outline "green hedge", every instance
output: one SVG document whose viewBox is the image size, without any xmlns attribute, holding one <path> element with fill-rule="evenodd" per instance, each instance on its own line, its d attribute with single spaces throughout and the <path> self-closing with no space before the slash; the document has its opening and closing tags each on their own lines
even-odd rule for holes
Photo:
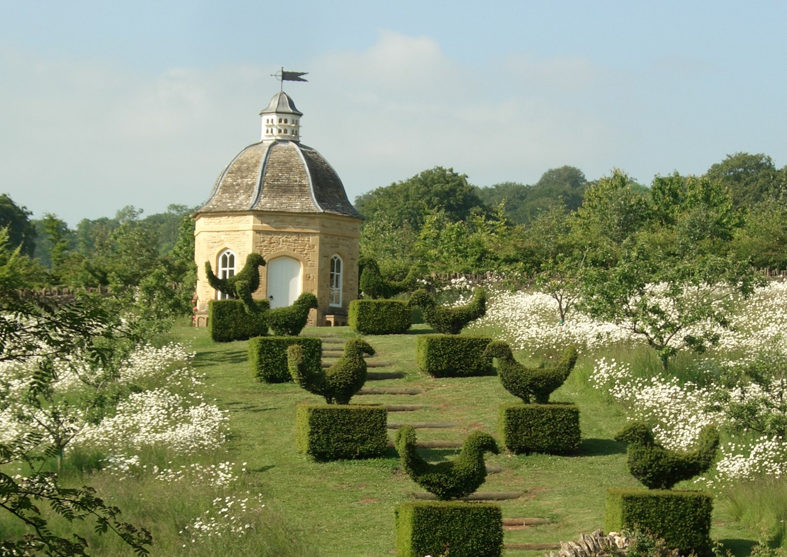
<svg viewBox="0 0 787 557">
<path fill-rule="evenodd" d="M 384 455 L 388 449 L 387 422 L 387 412 L 383 406 L 308 404 L 300 404 L 296 410 L 296 447 L 299 452 L 308 454 L 317 460 L 357 459 L 378 457 Z"/>
<path fill-rule="evenodd" d="M 710 533 L 712 506 L 712 497 L 706 493 L 694 491 L 628 489 L 609 489 L 606 496 L 605 531 L 640 530 L 647 530 L 658 538 L 663 538 L 669 548 L 678 549 L 682 555 L 687 555 L 693 551 L 700 555 L 709 555 L 711 547 Z"/>
<path fill-rule="evenodd" d="M 349 303 L 348 323 L 351 329 L 362 334 L 400 334 L 406 332 L 411 325 L 410 310 L 406 302 L 395 300 L 376 300 L 354 300 Z"/>
<path fill-rule="evenodd" d="M 416 356 L 419 369 L 434 377 L 461 377 L 485 375 L 495 375 L 495 370 L 492 364 L 492 358 L 482 356 L 487 345 L 491 342 L 491 338 L 435 334 L 418 336 L 416 344 L 417 352 Z"/>
<path fill-rule="evenodd" d="M 577 452 L 581 440 L 578 407 L 573 404 L 552 403 L 544 404 L 524 404 L 520 402 L 501 405 L 498 412 L 498 424 L 499 432 L 505 446 L 511 451 L 517 454 L 533 452 L 551 454 L 569 454 Z"/>
<path fill-rule="evenodd" d="M 437 556 L 447 554 L 451 557 L 493 557 L 502 555 L 503 543 L 502 513 L 500 506 L 489 503 L 442 502 L 409 502 L 398 505 L 395 509 L 395 519 L 397 555 L 401 557 L 422 557 L 426 555 Z"/>
<path fill-rule="evenodd" d="M 248 344 L 248 359 L 251 375 L 257 379 L 269 383 L 277 383 L 293 381 L 288 369 L 287 348 L 292 345 L 296 344 L 303 347 L 304 362 L 313 369 L 319 369 L 321 365 L 322 342 L 320 338 L 293 336 L 269 336 L 250 338 Z"/>
<path fill-rule="evenodd" d="M 247 313 L 241 300 L 237 299 L 228 299 L 226 300 L 213 300 L 209 302 L 209 311 L 208 326 L 211 338 L 217 342 L 226 342 L 238 340 L 245 340 L 253 337 L 266 335 L 268 330 L 266 314 L 269 308 L 269 302 L 265 300 L 255 300 L 256 312 L 252 314 Z"/>
</svg>

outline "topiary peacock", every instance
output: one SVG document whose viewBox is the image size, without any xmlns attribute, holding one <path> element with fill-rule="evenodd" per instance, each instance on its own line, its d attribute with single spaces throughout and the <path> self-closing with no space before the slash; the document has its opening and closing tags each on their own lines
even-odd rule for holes
<svg viewBox="0 0 787 557">
<path fill-rule="evenodd" d="M 362 257 L 359 261 L 359 290 L 366 296 L 373 299 L 385 299 L 390 298 L 402 292 L 412 290 L 416 284 L 416 280 L 421 273 L 422 269 L 417 266 L 413 266 L 403 280 L 399 281 L 386 280 L 382 275 L 375 259 L 368 257 Z"/>
<path fill-rule="evenodd" d="M 462 306 L 448 307 L 438 305 L 433 297 L 423 289 L 419 289 L 412 294 L 408 303 L 412 307 L 421 307 L 424 319 L 436 332 L 448 334 L 457 334 L 469 323 L 483 316 L 486 310 L 486 291 L 482 288 L 475 288 L 471 301 Z"/>
<path fill-rule="evenodd" d="M 719 443 L 719 434 L 715 427 L 707 426 L 702 429 L 696 447 L 693 451 L 683 453 L 665 448 L 655 440 L 651 429 L 643 422 L 632 422 L 615 436 L 615 440 L 628 443 L 627 452 L 628 468 L 632 475 L 650 489 L 669 489 L 679 482 L 693 477 L 706 471 L 714 461 Z"/>
<path fill-rule="evenodd" d="M 311 293 L 302 293 L 293 303 L 291 306 L 277 308 L 269 310 L 267 314 L 268 323 L 275 335 L 284 336 L 298 336 L 306 324 L 310 309 L 318 307 L 318 302 L 316 296 Z"/>
<path fill-rule="evenodd" d="M 323 396 L 328 404 L 348 404 L 350 400 L 363 386 L 367 377 L 367 366 L 363 356 L 376 354 L 374 348 L 362 339 L 351 339 L 345 342 L 343 356 L 328 368 L 309 369 L 304 365 L 302 347 L 298 345 L 289 346 L 287 350 L 288 367 L 293 380 L 301 387 L 313 394 Z"/>
<path fill-rule="evenodd" d="M 508 344 L 502 341 L 492 341 L 487 346 L 483 354 L 484 357 L 498 358 L 498 374 L 505 389 L 515 396 L 519 397 L 525 403 L 531 403 L 531 396 L 536 403 L 547 403 L 552 392 L 562 385 L 568 377 L 577 360 L 577 351 L 574 347 L 570 347 L 565 350 L 560 360 L 553 366 L 534 368 L 527 367 L 516 361 Z"/>
<path fill-rule="evenodd" d="M 259 270 L 259 266 L 264 266 L 265 262 L 262 256 L 256 253 L 250 253 L 247 257 L 246 262 L 240 272 L 231 277 L 223 278 L 216 277 L 212 271 L 210 262 L 205 261 L 205 269 L 207 278 L 210 285 L 215 289 L 220 291 L 226 295 L 239 298 L 243 303 L 247 313 L 254 313 L 255 309 L 252 298 L 252 293 L 258 289 L 260 280 Z"/>
<path fill-rule="evenodd" d="M 411 478 L 422 487 L 442 500 L 464 497 L 476 491 L 485 480 L 487 473 L 484 458 L 485 452 L 499 453 L 498 445 L 491 435 L 478 431 L 471 433 L 464 442 L 459 456 L 453 461 L 429 463 L 419 456 L 416 451 L 416 432 L 412 426 L 404 425 L 397 431 L 395 446 L 405 470 Z"/>
</svg>

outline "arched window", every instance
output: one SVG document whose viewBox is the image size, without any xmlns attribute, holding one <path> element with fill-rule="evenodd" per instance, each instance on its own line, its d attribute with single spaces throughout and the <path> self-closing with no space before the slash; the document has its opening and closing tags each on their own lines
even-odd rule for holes
<svg viewBox="0 0 787 557">
<path fill-rule="evenodd" d="M 329 306 L 341 307 L 342 303 L 343 264 L 342 258 L 338 255 L 333 255 L 330 262 L 330 297 Z"/>
<path fill-rule="evenodd" d="M 235 264 L 236 258 L 234 252 L 228 249 L 227 249 L 219 254 L 217 268 L 217 277 L 222 279 L 234 276 L 236 271 Z M 231 298 L 235 296 L 225 294 L 217 290 L 217 298 L 219 300 Z"/>
</svg>

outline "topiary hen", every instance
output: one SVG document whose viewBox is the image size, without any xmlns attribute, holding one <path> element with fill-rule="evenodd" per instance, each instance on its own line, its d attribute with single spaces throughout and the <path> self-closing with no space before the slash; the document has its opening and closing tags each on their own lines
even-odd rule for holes
<svg viewBox="0 0 787 557">
<path fill-rule="evenodd" d="M 519 397 L 525 403 L 531 403 L 531 396 L 536 403 L 547 403 L 552 392 L 562 385 L 568 377 L 577 360 L 577 350 L 573 347 L 567 348 L 558 362 L 551 366 L 536 368 L 528 367 L 516 361 L 508 344 L 501 341 L 492 341 L 487 346 L 483 354 L 484 357 L 493 357 L 498 359 L 498 374 L 505 389 L 515 396 Z"/>
<path fill-rule="evenodd" d="M 421 308 L 424 319 L 436 332 L 447 334 L 457 334 L 469 323 L 483 316 L 486 310 L 486 291 L 482 288 L 475 288 L 471 301 L 464 305 L 452 307 L 438 305 L 433 297 L 423 289 L 419 289 L 412 294 L 408 302 L 408 306 Z"/>
<path fill-rule="evenodd" d="M 700 433 L 696 448 L 692 451 L 683 453 L 667 449 L 655 441 L 652 431 L 647 425 L 641 422 L 635 422 L 628 425 L 615 436 L 615 440 L 628 443 L 627 452 L 628 468 L 632 475 L 650 489 L 669 489 L 679 482 L 693 477 L 706 471 L 714 461 L 719 442 L 718 430 L 712 426 L 706 426 Z"/>
<path fill-rule="evenodd" d="M 345 342 L 343 356 L 328 368 L 309 369 L 304 365 L 302 347 L 298 345 L 289 346 L 287 350 L 288 368 L 293 379 L 299 386 L 310 392 L 324 397 L 328 404 L 348 404 L 350 400 L 363 386 L 367 377 L 367 366 L 363 354 L 374 355 L 375 351 L 372 346 L 362 339 L 351 339 Z"/>
<path fill-rule="evenodd" d="M 412 479 L 422 487 L 442 500 L 464 497 L 476 491 L 485 480 L 487 474 L 484 458 L 485 452 L 499 453 L 499 448 L 494 438 L 489 434 L 477 431 L 470 434 L 464 442 L 460 454 L 455 460 L 447 462 L 429 463 L 419 456 L 416 451 L 416 434 L 413 426 L 405 425 L 397 431 L 395 446 L 405 470 Z"/>
<path fill-rule="evenodd" d="M 223 278 L 216 277 L 212 271 L 210 262 L 205 261 L 205 269 L 207 278 L 210 285 L 214 288 L 229 296 L 239 298 L 243 303 L 247 313 L 254 313 L 255 309 L 252 298 L 252 293 L 258 289 L 260 280 L 259 266 L 265 266 L 265 261 L 262 256 L 256 253 L 250 253 L 247 257 L 246 262 L 240 272 L 231 277 Z"/>
</svg>

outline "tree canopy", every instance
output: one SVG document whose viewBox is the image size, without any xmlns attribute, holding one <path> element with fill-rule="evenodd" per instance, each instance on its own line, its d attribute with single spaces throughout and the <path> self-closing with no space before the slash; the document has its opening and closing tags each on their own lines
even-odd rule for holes
<svg viewBox="0 0 787 557">
<path fill-rule="evenodd" d="M 751 207 L 764 200 L 771 199 L 783 194 L 787 189 L 787 167 L 777 170 L 770 156 L 763 154 L 751 154 L 743 152 L 738 152 L 727 156 L 722 162 L 714 164 L 708 169 L 706 175 L 710 180 L 718 182 L 729 188 L 735 206 Z"/>
<path fill-rule="evenodd" d="M 8 241 L 13 247 L 20 246 L 23 254 L 32 256 L 35 248 L 36 229 L 29 219 L 29 217 L 32 213 L 22 206 L 17 205 L 7 194 L 0 194 L 0 228 L 8 228 Z"/>
<path fill-rule="evenodd" d="M 504 202 L 506 218 L 516 224 L 528 224 L 541 213 L 548 210 L 556 203 L 562 204 L 569 210 L 575 210 L 581 205 L 587 183 L 584 173 L 576 167 L 566 165 L 561 167 L 548 170 L 544 173 L 536 184 L 530 186 L 512 182 L 506 182 L 483 188 L 478 189 L 479 198 L 489 207 L 495 207 Z"/>
<path fill-rule="evenodd" d="M 418 231 L 424 223 L 427 212 L 441 211 L 452 221 L 465 220 L 474 210 L 486 211 L 486 206 L 478 196 L 476 188 L 469 184 L 466 175 L 457 173 L 451 168 L 446 169 L 438 166 L 420 173 L 406 180 L 382 187 L 357 197 L 355 201 L 356 208 L 370 222 L 375 221 L 381 214 L 385 214 L 387 219 L 400 225 L 407 225 Z"/>
</svg>

